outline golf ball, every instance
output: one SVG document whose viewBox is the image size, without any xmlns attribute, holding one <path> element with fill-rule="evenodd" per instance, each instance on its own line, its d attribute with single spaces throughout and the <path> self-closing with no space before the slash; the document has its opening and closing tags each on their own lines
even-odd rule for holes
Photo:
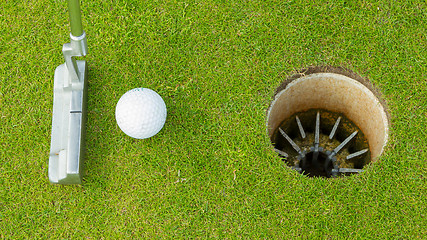
<svg viewBox="0 0 427 240">
<path fill-rule="evenodd" d="M 166 120 L 167 112 L 165 103 L 159 94 L 152 90 L 147 88 L 135 88 L 125 93 L 119 100 L 116 106 L 115 116 L 118 125 L 123 132 L 129 136 L 138 139 L 142 139 L 149 138 L 157 134 L 163 127 Z"/>
</svg>

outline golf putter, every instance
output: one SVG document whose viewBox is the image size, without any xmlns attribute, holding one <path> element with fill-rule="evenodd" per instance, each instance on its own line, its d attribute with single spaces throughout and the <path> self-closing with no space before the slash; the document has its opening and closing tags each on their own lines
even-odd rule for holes
<svg viewBox="0 0 427 240">
<path fill-rule="evenodd" d="M 80 6 L 79 0 L 68 0 L 68 6 L 71 30 L 70 38 L 70 42 L 63 45 L 62 51 L 66 62 L 56 68 L 54 78 L 54 93 L 51 142 L 48 173 L 50 182 L 57 184 L 81 184 L 82 180 L 83 169 L 86 115 L 87 93 L 87 66 L 86 61 L 80 60 L 76 60 L 75 57 L 87 55 L 87 42 L 86 35 L 82 28 Z"/>
</svg>

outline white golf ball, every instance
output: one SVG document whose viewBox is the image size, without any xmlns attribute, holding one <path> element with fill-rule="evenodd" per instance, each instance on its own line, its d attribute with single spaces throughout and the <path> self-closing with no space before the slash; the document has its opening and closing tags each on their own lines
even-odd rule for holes
<svg viewBox="0 0 427 240">
<path fill-rule="evenodd" d="M 115 116 L 118 125 L 123 132 L 129 136 L 134 138 L 141 139 L 149 138 L 157 134 L 163 127 L 166 120 L 167 112 L 165 103 L 159 94 L 152 90 L 147 88 L 135 88 L 125 93 L 119 100 L 116 106 Z"/>
</svg>

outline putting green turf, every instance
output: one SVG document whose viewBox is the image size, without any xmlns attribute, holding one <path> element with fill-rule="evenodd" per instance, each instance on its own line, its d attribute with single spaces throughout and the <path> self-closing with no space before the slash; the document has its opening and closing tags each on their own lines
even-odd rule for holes
<svg viewBox="0 0 427 240">
<path fill-rule="evenodd" d="M 65 0 L 34 1 L 25 2 L 5 1 L 0 3 L 0 114 L 0 238 L 66 238 L 111 239 L 136 237 L 155 238 L 282 238 L 422 239 L 426 234 L 426 183 L 427 29 L 426 1 L 319 1 L 314 4 L 301 1 L 87 1 L 82 3 L 83 25 L 88 37 L 89 92 L 87 129 L 86 174 L 83 185 L 75 186 L 49 185 L 47 171 L 50 140 L 54 69 L 63 62 L 61 45 L 69 41 L 68 15 Z M 308 178 L 288 169 L 273 151 L 266 133 L 265 114 L 275 90 L 292 72 L 313 65 L 343 66 L 370 79 L 382 93 L 388 105 L 392 124 L 387 149 L 377 163 L 367 166 L 364 173 L 345 178 L 329 179 Z M 114 121 L 115 104 L 123 93 L 137 86 L 151 88 L 163 96 L 169 110 L 165 128 L 155 137 L 145 140 L 134 140 L 122 133 Z"/>
</svg>

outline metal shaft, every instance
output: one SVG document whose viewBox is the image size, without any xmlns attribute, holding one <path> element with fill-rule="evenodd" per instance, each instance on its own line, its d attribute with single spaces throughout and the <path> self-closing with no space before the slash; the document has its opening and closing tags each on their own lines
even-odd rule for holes
<svg viewBox="0 0 427 240">
<path fill-rule="evenodd" d="M 70 19 L 71 33 L 73 36 L 78 37 L 82 35 L 83 34 L 83 30 L 82 26 L 81 17 L 80 5 L 79 0 L 68 0 L 69 18 Z"/>
</svg>

